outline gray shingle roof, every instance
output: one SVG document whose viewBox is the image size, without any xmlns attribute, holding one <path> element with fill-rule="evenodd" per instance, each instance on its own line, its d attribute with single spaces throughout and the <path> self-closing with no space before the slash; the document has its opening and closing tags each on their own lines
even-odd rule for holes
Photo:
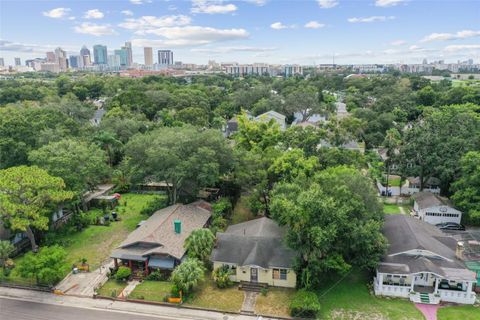
<svg viewBox="0 0 480 320">
<path fill-rule="evenodd" d="M 295 257 L 295 252 L 285 246 L 283 242 L 284 230 L 275 222 L 268 218 L 265 217 L 230 226 L 225 233 L 217 233 L 217 243 L 211 257 L 213 261 L 235 264 L 239 266 L 245 266 L 252 265 L 264 268 L 278 267 L 291 268 Z"/>
<path fill-rule="evenodd" d="M 422 209 L 436 206 L 440 206 L 444 205 L 447 206 L 451 206 L 451 202 L 447 199 L 426 191 L 422 191 L 413 195 L 413 197 L 415 201 L 418 205 L 419 209 Z"/>
<path fill-rule="evenodd" d="M 410 216 L 402 215 L 387 215 L 383 231 L 389 242 L 389 247 L 386 254 L 377 268 L 379 272 L 395 274 L 406 274 L 422 272 L 431 272 L 450 279 L 465 280 L 475 280 L 475 274 L 467 270 L 463 262 L 456 258 L 455 252 L 456 242 L 453 238 L 445 235 L 433 225 L 424 222 Z M 416 249 L 429 251 L 439 256 L 427 256 L 416 254 L 407 254 L 403 252 L 411 251 Z"/>
<path fill-rule="evenodd" d="M 211 215 L 210 209 L 210 205 L 204 201 L 198 201 L 189 205 L 176 204 L 160 210 L 156 212 L 139 227 L 132 232 L 120 245 L 117 249 L 113 251 L 112 256 L 120 258 L 120 255 L 144 257 L 158 254 L 171 256 L 177 259 L 181 259 L 185 255 L 184 241 L 193 231 L 204 227 Z M 174 230 L 174 220 L 181 220 L 181 230 L 180 234 L 176 234 Z"/>
</svg>

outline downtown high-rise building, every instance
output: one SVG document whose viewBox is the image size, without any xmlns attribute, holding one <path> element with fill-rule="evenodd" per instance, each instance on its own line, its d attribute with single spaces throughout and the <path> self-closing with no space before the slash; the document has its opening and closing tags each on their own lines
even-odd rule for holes
<svg viewBox="0 0 480 320">
<path fill-rule="evenodd" d="M 128 65 L 128 52 L 126 48 L 124 47 L 121 49 L 114 50 L 114 55 L 115 55 L 119 56 L 120 62 L 120 66 L 123 67 L 127 67 Z"/>
<path fill-rule="evenodd" d="M 114 68 L 120 68 L 121 64 L 120 63 L 120 56 L 116 54 L 113 54 L 108 56 L 108 66 Z"/>
<path fill-rule="evenodd" d="M 125 46 L 121 49 L 125 48 L 127 52 L 127 66 L 129 66 L 133 65 L 133 55 L 131 42 L 125 42 Z"/>
<path fill-rule="evenodd" d="M 60 71 L 66 71 L 68 67 L 68 62 L 67 55 L 66 51 L 65 51 L 59 47 L 55 49 L 55 57 L 56 61 L 54 61 L 58 64 Z"/>
<path fill-rule="evenodd" d="M 19 57 L 15 57 L 14 60 L 15 66 L 21 66 L 21 59 Z"/>
<path fill-rule="evenodd" d="M 161 65 L 173 65 L 173 52 L 170 50 L 158 50 L 158 63 Z"/>
<path fill-rule="evenodd" d="M 97 65 L 107 65 L 108 63 L 108 57 L 107 50 L 107 46 L 103 45 L 94 45 L 93 50 L 94 59 L 94 63 Z"/>
<path fill-rule="evenodd" d="M 47 62 L 55 63 L 56 61 L 55 53 L 53 52 L 47 52 L 46 55 Z"/>
<path fill-rule="evenodd" d="M 78 68 L 82 66 L 82 61 L 81 56 L 77 55 L 71 55 L 69 58 L 69 64 L 70 68 Z"/>
<path fill-rule="evenodd" d="M 4 59 L 5 58 L 0 58 L 0 67 L 4 67 L 5 66 Z"/>
<path fill-rule="evenodd" d="M 144 47 L 144 62 L 145 66 L 153 66 L 153 51 L 152 47 Z"/>
<path fill-rule="evenodd" d="M 91 54 L 89 49 L 84 45 L 81 49 L 80 51 L 81 63 L 81 67 L 86 67 L 91 65 Z"/>
</svg>

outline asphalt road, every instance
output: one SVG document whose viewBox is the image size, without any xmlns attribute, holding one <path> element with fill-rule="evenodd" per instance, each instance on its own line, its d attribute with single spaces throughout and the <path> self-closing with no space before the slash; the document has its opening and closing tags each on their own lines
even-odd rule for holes
<svg viewBox="0 0 480 320">
<path fill-rule="evenodd" d="M 173 319 L 169 317 L 153 316 L 144 316 L 135 314 L 107 311 L 89 309 L 66 306 L 59 306 L 34 302 L 0 298 L 0 319 L 3 320 L 88 320 L 92 319 L 99 320 L 150 320 L 154 319 L 165 320 L 170 320 Z"/>
</svg>

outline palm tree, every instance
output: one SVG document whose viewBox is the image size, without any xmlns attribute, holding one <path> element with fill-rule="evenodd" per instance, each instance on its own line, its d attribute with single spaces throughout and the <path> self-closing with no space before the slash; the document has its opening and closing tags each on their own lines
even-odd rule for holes
<svg viewBox="0 0 480 320">
<path fill-rule="evenodd" d="M 210 255 L 214 245 L 215 239 L 215 235 L 208 229 L 204 228 L 202 229 L 194 230 L 187 238 L 184 243 L 184 247 L 187 251 L 189 257 L 198 259 L 199 260 L 205 262 L 207 261 Z"/>
<path fill-rule="evenodd" d="M 171 276 L 171 280 L 179 290 L 181 290 L 183 294 L 186 294 L 201 281 L 204 279 L 204 275 L 205 269 L 201 261 L 197 259 L 193 258 L 188 258 L 182 263 L 176 267 Z"/>
<path fill-rule="evenodd" d="M 0 240 L 0 266 L 4 267 L 5 263 L 5 262 L 13 252 L 15 248 L 14 247 L 10 242 L 6 240 L 2 240 L 1 242 Z"/>
</svg>

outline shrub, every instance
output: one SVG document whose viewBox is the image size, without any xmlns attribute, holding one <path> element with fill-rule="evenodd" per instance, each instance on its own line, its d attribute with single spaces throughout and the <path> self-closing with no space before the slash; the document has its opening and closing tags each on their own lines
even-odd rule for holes
<svg viewBox="0 0 480 320">
<path fill-rule="evenodd" d="M 295 295 L 290 304 L 290 310 L 291 316 L 296 317 L 302 317 L 315 318 L 320 310 L 320 304 L 317 296 L 314 292 L 303 289 L 300 289 Z"/>
<path fill-rule="evenodd" d="M 268 292 L 268 288 L 264 288 L 266 287 L 262 288 L 260 292 L 261 292 L 262 296 L 267 296 Z"/>
<path fill-rule="evenodd" d="M 231 214 L 232 210 L 232 205 L 230 201 L 226 198 L 221 198 L 213 204 L 212 203 L 212 207 L 213 215 L 220 215 L 224 217 L 228 217 Z"/>
<path fill-rule="evenodd" d="M 160 270 L 156 270 L 152 272 L 146 277 L 146 280 L 157 281 L 166 281 L 168 278 L 165 274 L 160 272 Z"/>
<path fill-rule="evenodd" d="M 130 277 L 131 273 L 132 273 L 130 268 L 122 266 L 120 267 L 119 267 L 115 275 L 115 279 L 118 280 L 125 280 Z"/>
<path fill-rule="evenodd" d="M 233 283 L 230 279 L 231 271 L 228 265 L 223 265 L 225 266 L 220 267 L 213 271 L 212 276 L 213 279 L 215 283 L 218 288 L 227 288 L 233 285 Z"/>
<path fill-rule="evenodd" d="M 166 207 L 168 204 L 168 200 L 166 196 L 157 196 L 154 198 L 146 204 L 146 206 L 142 209 L 140 213 L 143 215 L 147 215 L 150 216 L 157 211 L 161 209 Z"/>
<path fill-rule="evenodd" d="M 18 272 L 23 277 L 31 277 L 36 279 L 37 284 L 41 284 L 52 285 L 64 277 L 67 268 L 66 261 L 67 253 L 61 246 L 51 246 L 49 247 L 43 247 L 36 253 L 30 252 L 24 255 L 24 257 L 18 265 Z"/>
<path fill-rule="evenodd" d="M 227 220 L 223 217 L 220 215 L 216 215 L 214 214 L 209 228 L 214 235 L 216 235 L 216 233 L 220 231 L 221 232 L 225 230 L 228 224 Z"/>
</svg>

